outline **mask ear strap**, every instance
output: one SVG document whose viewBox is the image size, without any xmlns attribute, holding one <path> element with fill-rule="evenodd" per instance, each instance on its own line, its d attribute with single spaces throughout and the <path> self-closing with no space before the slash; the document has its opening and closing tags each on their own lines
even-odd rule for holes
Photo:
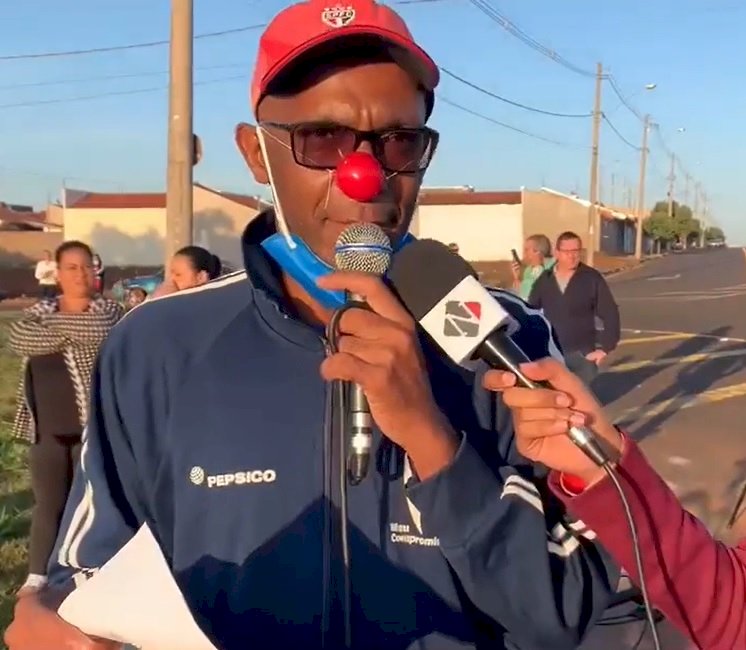
<svg viewBox="0 0 746 650">
<path fill-rule="evenodd" d="M 293 249 L 296 248 L 296 244 L 291 235 L 285 219 L 279 199 L 277 194 L 266 145 L 263 127 L 257 125 L 257 135 L 265 166 L 273 199 L 276 220 L 279 233 L 283 235 L 289 248 Z"/>
</svg>

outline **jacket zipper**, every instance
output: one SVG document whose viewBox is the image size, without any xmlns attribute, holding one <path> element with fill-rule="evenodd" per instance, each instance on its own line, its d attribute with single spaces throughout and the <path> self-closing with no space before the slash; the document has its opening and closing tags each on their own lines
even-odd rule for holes
<svg viewBox="0 0 746 650">
<path fill-rule="evenodd" d="M 334 432 L 334 400 L 335 388 L 334 383 L 328 383 L 325 388 L 325 403 L 323 427 L 323 480 L 324 486 L 323 513 L 322 570 L 323 574 L 322 597 L 321 643 L 322 650 L 327 647 L 330 624 L 332 595 L 331 596 L 332 573 L 333 519 L 333 484 L 334 470 L 333 466 Z M 332 352 L 331 346 L 326 336 L 319 336 L 326 357 Z M 290 318 L 276 303 L 274 308 L 285 318 Z M 349 612 L 345 612 L 345 617 L 349 616 Z"/>
</svg>

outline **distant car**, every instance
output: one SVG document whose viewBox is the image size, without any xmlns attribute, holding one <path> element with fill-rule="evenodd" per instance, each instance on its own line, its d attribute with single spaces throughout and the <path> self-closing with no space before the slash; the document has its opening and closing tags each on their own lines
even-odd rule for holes
<svg viewBox="0 0 746 650">
<path fill-rule="evenodd" d="M 716 248 L 725 247 L 725 240 L 721 239 L 715 239 L 707 242 L 707 246 L 712 248 Z"/>
<path fill-rule="evenodd" d="M 136 288 L 142 289 L 149 296 L 165 279 L 165 267 L 153 274 L 140 276 L 120 280 L 115 283 L 112 288 L 112 298 L 118 302 L 124 304 L 127 300 L 129 292 Z"/>
<path fill-rule="evenodd" d="M 0 302 L 8 298 L 8 293 L 0 289 Z"/>
<path fill-rule="evenodd" d="M 112 288 L 112 298 L 123 305 L 127 302 L 129 293 L 135 289 L 142 289 L 148 297 L 165 279 L 165 266 L 153 274 L 134 277 L 117 281 Z M 235 268 L 230 263 L 222 262 L 221 276 L 234 272 Z"/>
</svg>

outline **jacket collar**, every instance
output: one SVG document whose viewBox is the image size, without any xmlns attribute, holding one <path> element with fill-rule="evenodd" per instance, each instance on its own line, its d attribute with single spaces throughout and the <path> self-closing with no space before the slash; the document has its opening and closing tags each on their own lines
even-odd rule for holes
<svg viewBox="0 0 746 650">
<path fill-rule="evenodd" d="M 265 251 L 261 245 L 263 241 L 276 233 L 274 210 L 270 209 L 258 214 L 246 227 L 241 239 L 241 243 L 244 266 L 248 279 L 253 288 L 266 294 L 273 300 L 284 305 L 288 304 L 282 282 L 282 272 L 279 266 Z"/>
</svg>

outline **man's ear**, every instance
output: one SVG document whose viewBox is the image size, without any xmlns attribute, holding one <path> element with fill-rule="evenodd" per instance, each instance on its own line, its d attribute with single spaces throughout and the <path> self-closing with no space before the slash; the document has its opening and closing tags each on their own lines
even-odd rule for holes
<svg viewBox="0 0 746 650">
<path fill-rule="evenodd" d="M 269 176 L 257 133 L 257 127 L 244 123 L 239 123 L 235 130 L 235 140 L 241 154 L 252 173 L 256 182 L 264 185 L 269 184 Z"/>
</svg>

